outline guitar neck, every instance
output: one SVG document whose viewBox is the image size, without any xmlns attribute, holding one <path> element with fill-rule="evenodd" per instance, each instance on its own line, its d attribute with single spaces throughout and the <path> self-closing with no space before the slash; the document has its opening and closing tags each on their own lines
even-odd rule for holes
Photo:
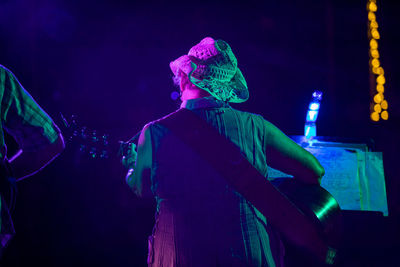
<svg viewBox="0 0 400 267">
<path fill-rule="evenodd" d="M 90 158 L 97 159 L 105 159 L 116 156 L 123 157 L 128 155 L 132 151 L 130 151 L 136 142 L 140 134 L 140 131 L 132 138 L 128 141 L 124 142 L 114 138 L 110 138 L 109 134 L 100 134 L 95 130 L 90 129 L 85 126 L 80 126 L 77 122 L 75 115 L 71 117 L 69 122 L 61 113 L 61 118 L 63 122 L 62 126 L 63 125 L 68 136 L 67 140 L 78 145 L 81 152 L 85 154 L 89 155 Z"/>
</svg>

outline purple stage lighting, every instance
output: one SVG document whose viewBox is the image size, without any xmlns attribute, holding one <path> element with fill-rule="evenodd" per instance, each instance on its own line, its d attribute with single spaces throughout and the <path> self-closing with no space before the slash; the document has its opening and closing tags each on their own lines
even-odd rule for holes
<svg viewBox="0 0 400 267">
<path fill-rule="evenodd" d="M 178 92 L 177 91 L 173 91 L 170 95 L 171 99 L 175 101 L 178 100 L 178 99 L 180 96 Z"/>
</svg>

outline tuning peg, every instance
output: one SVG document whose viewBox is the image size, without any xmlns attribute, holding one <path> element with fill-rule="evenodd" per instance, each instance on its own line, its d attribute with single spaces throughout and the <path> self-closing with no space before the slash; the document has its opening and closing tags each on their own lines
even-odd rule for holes
<svg viewBox="0 0 400 267">
<path fill-rule="evenodd" d="M 109 136 L 106 134 L 105 133 L 102 137 L 102 141 L 104 146 L 108 146 L 109 142 L 108 141 Z"/>
<path fill-rule="evenodd" d="M 83 152 L 86 150 L 86 146 L 82 144 L 81 144 L 79 149 L 82 153 Z"/>
<path fill-rule="evenodd" d="M 98 142 L 98 139 L 96 130 L 93 130 L 91 136 L 92 142 L 94 142 L 94 143 Z"/>
<path fill-rule="evenodd" d="M 77 117 L 75 115 L 71 115 L 71 117 L 70 122 L 71 120 L 70 126 L 73 130 L 74 129 L 78 128 L 77 121 Z"/>
<path fill-rule="evenodd" d="M 95 147 L 91 148 L 91 149 L 89 153 L 92 158 L 96 158 L 97 156 L 97 152 Z"/>
<path fill-rule="evenodd" d="M 84 126 L 84 128 L 83 126 L 80 132 L 80 136 L 82 139 L 86 139 L 87 137 L 87 127 Z"/>
</svg>

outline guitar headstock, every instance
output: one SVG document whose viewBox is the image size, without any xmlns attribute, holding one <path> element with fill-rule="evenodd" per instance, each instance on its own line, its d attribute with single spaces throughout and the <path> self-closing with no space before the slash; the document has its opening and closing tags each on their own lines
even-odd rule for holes
<svg viewBox="0 0 400 267">
<path fill-rule="evenodd" d="M 110 141 L 110 136 L 107 134 L 100 134 L 97 130 L 91 129 L 86 126 L 80 125 L 76 115 L 72 115 L 68 120 L 61 114 L 62 119 L 64 128 L 64 134 L 68 143 L 74 143 L 79 147 L 79 151 L 87 155 L 91 158 L 95 159 L 97 158 L 102 159 L 106 159 L 110 157 L 111 153 L 117 154 L 120 156 L 124 156 L 126 152 L 126 147 L 130 144 L 125 142 L 121 141 L 114 143 Z"/>
</svg>

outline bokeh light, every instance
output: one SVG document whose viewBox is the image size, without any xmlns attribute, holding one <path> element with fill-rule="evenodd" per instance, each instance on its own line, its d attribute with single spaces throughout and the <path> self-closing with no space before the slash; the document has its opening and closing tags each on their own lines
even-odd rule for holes
<svg viewBox="0 0 400 267">
<path fill-rule="evenodd" d="M 376 88 L 378 92 L 383 94 L 384 92 L 384 86 L 382 84 L 378 84 Z"/>
<path fill-rule="evenodd" d="M 383 110 L 382 109 L 380 104 L 375 104 L 374 107 L 374 111 L 378 113 L 379 113 Z"/>
<path fill-rule="evenodd" d="M 380 117 L 379 113 L 375 112 L 371 113 L 371 120 L 375 121 L 379 121 Z"/>
<path fill-rule="evenodd" d="M 388 109 L 388 102 L 385 100 L 383 100 L 380 105 L 381 105 L 381 108 L 384 109 Z"/>
<path fill-rule="evenodd" d="M 373 49 L 377 49 L 378 47 L 378 43 L 375 39 L 371 39 L 370 42 L 370 48 Z"/>
<path fill-rule="evenodd" d="M 386 83 L 386 79 L 384 75 L 384 70 L 379 59 L 380 58 L 380 54 L 378 50 L 378 39 L 380 39 L 380 34 L 378 30 L 379 25 L 378 24 L 375 12 L 377 11 L 377 7 L 376 0 L 370 0 L 367 2 L 368 20 L 369 20 L 368 27 L 369 46 L 370 46 L 369 52 L 370 60 L 370 75 L 375 78 L 376 85 L 375 86 L 376 92 L 371 85 L 371 95 L 373 95 L 373 101 L 370 106 L 371 112 L 370 116 L 372 121 L 379 121 L 380 118 L 387 120 L 388 118 L 388 114 L 387 110 L 388 104 L 384 97 L 385 88 L 384 85 Z M 382 115 L 383 111 L 385 113 Z"/>
<path fill-rule="evenodd" d="M 374 28 L 371 30 L 371 34 L 374 39 L 380 39 L 380 35 L 378 30 Z"/>
<path fill-rule="evenodd" d="M 371 56 L 371 57 L 375 58 L 379 58 L 379 53 L 377 49 L 372 49 L 370 50 Z"/>
<path fill-rule="evenodd" d="M 379 75 L 376 80 L 377 84 L 383 84 L 381 85 L 385 84 L 386 80 L 384 76 L 385 75 Z"/>
<path fill-rule="evenodd" d="M 374 102 L 377 103 L 381 103 L 383 100 L 383 94 L 379 93 L 375 95 L 374 98 Z"/>
<path fill-rule="evenodd" d="M 371 1 L 370 1 L 368 5 L 368 9 L 373 12 L 376 12 L 377 10 L 377 6 L 375 2 Z"/>
<path fill-rule="evenodd" d="M 388 120 L 389 115 L 387 111 L 386 110 L 381 113 L 381 118 L 384 120 Z"/>
</svg>

